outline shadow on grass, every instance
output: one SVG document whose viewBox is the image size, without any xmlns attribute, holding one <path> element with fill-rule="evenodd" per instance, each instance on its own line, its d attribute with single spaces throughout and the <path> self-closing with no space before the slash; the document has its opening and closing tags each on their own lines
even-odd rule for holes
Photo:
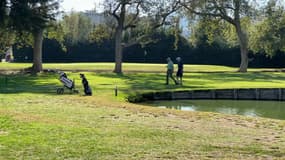
<svg viewBox="0 0 285 160">
<path fill-rule="evenodd" d="M 166 81 L 166 78 L 164 74 L 146 73 L 142 73 L 122 74 L 118 74 L 101 73 L 96 75 L 99 76 L 106 78 L 118 78 L 124 80 L 126 84 L 128 87 L 124 90 L 125 92 L 152 91 L 174 90 L 191 89 L 203 88 L 203 83 L 201 82 L 189 83 L 182 85 L 175 85 L 175 84 L 170 78 L 169 85 L 165 85 Z M 100 84 L 103 85 L 107 85 L 105 84 Z"/>
<path fill-rule="evenodd" d="M 216 80 L 226 82 L 224 83 L 231 81 L 253 81 L 266 82 L 272 82 L 277 80 L 281 81 L 285 81 L 285 74 L 282 75 L 278 74 L 262 72 L 257 72 L 259 73 L 215 73 L 207 74 L 201 77 L 204 77 L 209 80 Z M 192 77 L 195 78 L 195 77 L 196 76 Z"/>
<path fill-rule="evenodd" d="M 58 79 L 58 75 L 54 74 L 42 74 L 35 76 L 36 75 L 26 74 L 13 74 L 9 75 L 0 75 L 0 94 L 2 93 L 6 94 L 25 93 L 37 93 L 52 94 L 56 94 L 56 89 L 62 86 Z"/>
<path fill-rule="evenodd" d="M 269 82 L 276 83 L 281 81 L 285 81 L 285 74 L 265 73 L 259 72 L 261 73 L 197 73 L 185 74 L 184 78 L 184 82 L 183 86 L 179 85 L 175 85 L 171 79 L 170 81 L 170 85 L 165 85 L 165 78 L 166 80 L 165 74 L 145 73 L 123 74 L 119 74 L 101 73 L 96 75 L 107 78 L 118 78 L 124 80 L 128 87 L 123 91 L 128 92 L 132 92 L 155 91 L 178 90 L 188 90 L 203 89 L 207 89 L 212 88 L 214 84 L 223 84 L 235 82 L 249 82 L 249 89 L 250 87 L 250 83 L 255 82 Z"/>
<path fill-rule="evenodd" d="M 103 90 L 108 92 L 114 89 L 115 84 L 116 86 L 117 84 L 121 91 L 125 92 L 127 94 L 137 92 L 165 91 L 170 90 L 187 90 L 204 89 L 215 88 L 215 84 L 225 84 L 233 82 L 249 82 L 249 88 L 250 86 L 250 82 L 265 82 L 280 83 L 280 81 L 285 81 L 285 74 L 273 73 L 262 73 L 264 72 L 256 73 L 186 73 L 184 77 L 184 81 L 183 86 L 179 85 L 175 85 L 171 79 L 170 81 L 170 85 L 165 85 L 165 73 L 131 73 L 125 74 L 103 73 L 95 73 L 89 72 L 88 79 L 92 88 L 101 92 Z M 12 93 L 33 93 L 52 94 L 56 94 L 56 89 L 63 86 L 59 80 L 57 74 L 49 73 L 44 73 L 37 76 L 25 74 L 4 75 L 0 75 L 0 93 Z M 76 82 L 76 87 L 82 89 L 79 76 L 75 73 L 70 73 L 71 77 L 75 78 Z M 99 77 L 103 78 L 98 81 Z"/>
</svg>

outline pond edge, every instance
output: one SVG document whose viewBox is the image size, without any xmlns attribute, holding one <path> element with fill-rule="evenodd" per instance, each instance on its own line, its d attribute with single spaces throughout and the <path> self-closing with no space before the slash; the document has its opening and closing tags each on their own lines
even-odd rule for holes
<svg viewBox="0 0 285 160">
<path fill-rule="evenodd" d="M 131 102 L 132 103 L 136 103 L 148 101 L 165 100 L 185 100 L 189 99 L 189 100 L 193 99 L 200 100 L 202 99 L 213 100 L 221 99 L 226 100 L 264 100 L 281 101 L 285 101 L 285 88 L 251 88 L 249 89 L 221 89 L 199 90 L 192 90 L 174 91 L 152 92 L 145 93 L 141 93 L 130 95 L 127 97 L 127 101 Z"/>
</svg>

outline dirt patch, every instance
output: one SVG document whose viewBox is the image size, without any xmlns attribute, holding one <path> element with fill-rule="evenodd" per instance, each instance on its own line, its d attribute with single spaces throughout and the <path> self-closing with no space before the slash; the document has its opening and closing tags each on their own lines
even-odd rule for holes
<svg viewBox="0 0 285 160">
<path fill-rule="evenodd" d="M 8 132 L 0 130 L 0 136 L 4 135 L 8 135 Z"/>
<path fill-rule="evenodd" d="M 6 70 L 0 69 L 0 75 L 12 75 L 21 73 L 21 70 Z"/>
</svg>

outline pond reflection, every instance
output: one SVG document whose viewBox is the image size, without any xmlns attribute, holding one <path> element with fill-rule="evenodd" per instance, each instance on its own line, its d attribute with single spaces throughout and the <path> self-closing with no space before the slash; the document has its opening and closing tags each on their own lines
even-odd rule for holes
<svg viewBox="0 0 285 160">
<path fill-rule="evenodd" d="M 177 100 L 175 101 L 156 101 L 144 103 L 144 104 L 158 107 L 162 108 L 179 109 L 177 110 L 191 111 L 214 112 L 222 113 L 227 114 L 234 114 L 247 116 L 258 117 L 264 117 L 269 118 L 280 119 L 285 120 L 285 102 L 271 101 L 252 101 L 218 100 Z"/>
</svg>

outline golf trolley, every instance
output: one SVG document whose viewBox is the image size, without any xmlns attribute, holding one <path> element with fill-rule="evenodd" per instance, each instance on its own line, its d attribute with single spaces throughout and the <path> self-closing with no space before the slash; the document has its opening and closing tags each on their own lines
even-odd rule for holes
<svg viewBox="0 0 285 160">
<path fill-rule="evenodd" d="M 75 89 L 75 85 L 74 81 L 73 81 L 67 77 L 67 75 L 63 72 L 61 72 L 60 75 L 59 79 L 60 81 L 63 85 L 63 87 L 59 88 L 57 88 L 57 94 L 63 94 L 66 87 L 69 90 L 71 94 L 72 93 L 78 94 L 79 92 L 79 91 Z"/>
</svg>

